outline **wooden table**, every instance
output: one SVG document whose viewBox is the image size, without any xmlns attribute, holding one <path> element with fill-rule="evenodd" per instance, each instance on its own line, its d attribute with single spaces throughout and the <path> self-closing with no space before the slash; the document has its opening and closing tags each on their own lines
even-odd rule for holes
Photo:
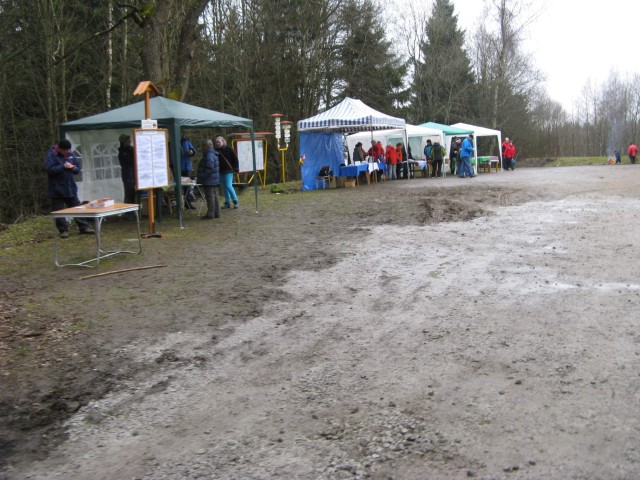
<svg viewBox="0 0 640 480">
<path fill-rule="evenodd" d="M 121 253 L 142 253 L 142 247 L 139 216 L 139 204 L 132 204 L 117 203 L 109 207 L 97 208 L 90 207 L 86 205 L 59 210 L 51 213 L 52 218 L 94 218 L 94 227 L 97 246 L 97 255 L 93 258 L 77 263 L 60 263 L 58 256 L 59 233 L 56 228 L 54 252 L 54 261 L 57 267 L 75 266 L 92 268 L 98 266 L 101 259 Z M 106 251 L 102 249 L 101 238 L 101 225 L 104 218 L 115 215 L 120 215 L 129 212 L 135 213 L 136 221 L 138 244 L 138 251 L 124 250 L 116 250 Z M 91 265 L 94 261 L 96 265 Z"/>
</svg>

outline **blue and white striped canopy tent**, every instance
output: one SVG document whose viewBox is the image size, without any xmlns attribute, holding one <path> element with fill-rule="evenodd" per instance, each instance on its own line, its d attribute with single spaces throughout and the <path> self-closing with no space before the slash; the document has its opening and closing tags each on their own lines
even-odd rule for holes
<svg viewBox="0 0 640 480">
<path fill-rule="evenodd" d="M 300 156 L 305 155 L 305 161 L 302 167 L 302 190 L 316 190 L 316 177 L 321 167 L 328 166 L 332 171 L 337 172 L 339 165 L 344 162 L 344 155 L 343 134 L 352 132 L 377 130 L 395 128 L 404 129 L 406 124 L 405 120 L 387 115 L 369 107 L 359 100 L 347 97 L 337 105 L 330 109 L 313 117 L 298 121 L 297 126 L 300 137 Z"/>
<path fill-rule="evenodd" d="M 347 132 L 363 131 L 396 128 L 403 128 L 406 122 L 402 119 L 386 115 L 368 106 L 359 100 L 347 97 L 341 102 L 332 108 L 313 117 L 303 120 L 298 121 L 297 127 L 299 132 L 324 130 Z"/>
</svg>

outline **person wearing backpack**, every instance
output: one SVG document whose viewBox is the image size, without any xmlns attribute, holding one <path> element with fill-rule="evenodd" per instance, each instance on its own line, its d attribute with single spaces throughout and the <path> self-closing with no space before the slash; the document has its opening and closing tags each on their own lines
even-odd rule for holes
<svg viewBox="0 0 640 480">
<path fill-rule="evenodd" d="M 432 162 L 432 172 L 431 177 L 434 178 L 442 176 L 442 170 L 443 160 L 445 155 L 445 151 L 444 147 L 440 145 L 437 140 L 433 145 L 431 150 Z"/>
</svg>

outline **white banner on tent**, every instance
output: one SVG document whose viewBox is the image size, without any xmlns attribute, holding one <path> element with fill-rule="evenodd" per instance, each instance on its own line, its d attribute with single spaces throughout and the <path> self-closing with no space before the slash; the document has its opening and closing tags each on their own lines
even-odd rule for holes
<svg viewBox="0 0 640 480">
<path fill-rule="evenodd" d="M 132 129 L 113 129 L 107 130 L 72 131 L 66 133 L 66 137 L 72 144 L 76 156 L 82 161 L 82 174 L 76 178 L 78 189 L 78 195 L 81 201 L 87 201 L 100 198 L 112 198 L 118 201 L 122 201 L 124 197 L 120 168 L 118 157 L 119 136 L 123 134 L 132 135 Z"/>
</svg>

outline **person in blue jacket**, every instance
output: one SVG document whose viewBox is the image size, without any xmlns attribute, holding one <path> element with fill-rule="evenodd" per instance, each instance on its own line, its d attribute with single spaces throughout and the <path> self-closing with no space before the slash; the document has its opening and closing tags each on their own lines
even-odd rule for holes
<svg viewBox="0 0 640 480">
<path fill-rule="evenodd" d="M 190 177 L 192 168 L 192 157 L 196 154 L 196 150 L 187 137 L 181 137 L 181 177 Z M 185 202 L 185 208 L 189 209 L 193 209 L 197 208 L 191 203 L 196 200 L 193 190 L 193 187 L 183 187 Z"/>
<path fill-rule="evenodd" d="M 48 176 L 48 194 L 51 199 L 52 211 L 75 207 L 81 205 L 77 192 L 77 186 L 74 176 L 81 172 L 81 165 L 79 160 L 73 155 L 71 143 L 64 138 L 51 147 L 45 158 L 44 168 Z M 69 236 L 68 230 L 69 224 L 66 218 L 56 218 L 55 223 L 62 239 Z M 93 234 L 94 230 L 90 228 L 86 218 L 74 218 L 82 234 Z"/>
<path fill-rule="evenodd" d="M 212 140 L 208 139 L 203 142 L 203 155 L 198 165 L 197 174 L 197 183 L 203 185 L 204 189 L 204 194 L 207 205 L 207 213 L 201 219 L 220 218 L 220 205 L 218 197 L 218 189 L 220 185 L 219 160 L 219 154 L 215 149 Z"/>
<path fill-rule="evenodd" d="M 459 155 L 462 163 L 458 176 L 461 178 L 467 176 L 471 178 L 476 176 L 471 166 L 471 157 L 474 151 L 473 140 L 473 135 L 469 134 L 467 138 L 463 141 L 461 146 Z"/>
</svg>

